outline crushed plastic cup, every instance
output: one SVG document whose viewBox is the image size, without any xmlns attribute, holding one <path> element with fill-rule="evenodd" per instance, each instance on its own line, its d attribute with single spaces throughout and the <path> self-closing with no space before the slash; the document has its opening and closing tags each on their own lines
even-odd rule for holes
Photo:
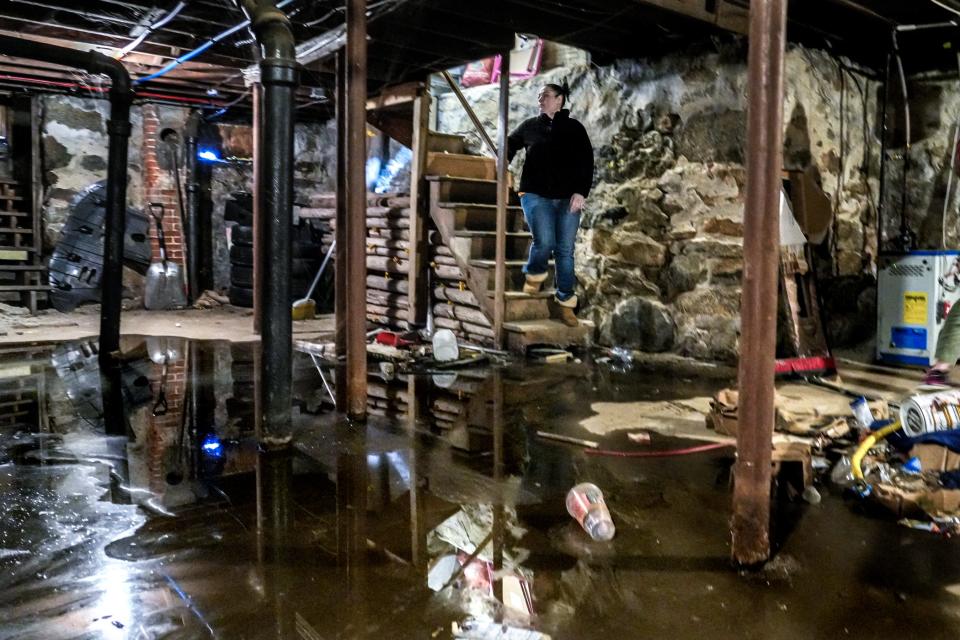
<svg viewBox="0 0 960 640">
<path fill-rule="evenodd" d="M 861 396 L 850 403 L 850 407 L 857 422 L 862 428 L 868 428 L 874 423 L 874 418 L 868 405 L 866 398 Z"/>
<path fill-rule="evenodd" d="M 595 485 L 591 483 L 580 483 L 569 490 L 566 499 L 566 507 L 568 512 L 594 540 L 603 541 L 610 541 L 615 536 L 615 526 L 610 515 L 601 490 Z"/>
<path fill-rule="evenodd" d="M 843 487 L 848 487 L 853 485 L 855 481 L 852 471 L 852 464 L 849 456 L 843 455 L 836 463 L 830 473 L 830 479 L 836 486 Z"/>
<path fill-rule="evenodd" d="M 815 505 L 820 503 L 822 499 L 820 492 L 812 485 L 807 486 L 802 493 L 802 497 L 807 503 Z"/>
</svg>

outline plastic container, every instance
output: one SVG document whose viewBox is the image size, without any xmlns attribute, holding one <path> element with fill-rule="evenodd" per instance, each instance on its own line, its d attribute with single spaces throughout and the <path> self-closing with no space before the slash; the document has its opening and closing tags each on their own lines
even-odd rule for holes
<svg viewBox="0 0 960 640">
<path fill-rule="evenodd" d="M 591 483 L 582 483 L 573 487 L 568 493 L 566 499 L 566 507 L 568 512 L 594 540 L 603 541 L 611 540 L 615 534 L 615 527 L 605 503 L 602 491 L 595 485 Z"/>
<path fill-rule="evenodd" d="M 432 339 L 433 349 L 433 355 L 435 359 L 440 362 L 456 361 L 459 357 L 459 350 L 456 337 L 452 331 L 448 329 L 439 329 L 434 334 Z"/>
</svg>

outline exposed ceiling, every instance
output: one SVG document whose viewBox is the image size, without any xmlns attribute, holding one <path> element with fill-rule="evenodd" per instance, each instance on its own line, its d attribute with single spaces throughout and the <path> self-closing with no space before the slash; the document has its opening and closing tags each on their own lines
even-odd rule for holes
<svg viewBox="0 0 960 640">
<path fill-rule="evenodd" d="M 423 78 L 425 74 L 490 55 L 512 44 L 514 32 L 528 33 L 589 50 L 597 63 L 676 50 L 707 36 L 746 32 L 750 0 L 429 0 L 369 0 L 369 91 L 376 93 L 385 86 Z M 894 25 L 960 22 L 960 0 L 792 0 L 788 34 L 791 40 L 834 50 L 874 70 L 883 70 Z M 0 11 L 0 33 L 81 49 L 97 49 L 112 56 L 133 41 L 147 26 L 169 15 L 180 3 L 174 0 L 5 0 Z M 244 112 L 250 102 L 242 71 L 255 63 L 256 50 L 250 30 L 242 27 L 161 76 L 136 84 L 143 99 L 163 99 L 220 109 L 233 104 L 233 111 Z M 184 0 L 182 8 L 165 25 L 151 32 L 122 59 L 135 79 L 145 78 L 244 21 L 244 16 L 232 0 Z M 898 37 L 907 69 L 913 71 L 955 69 L 960 45 L 960 29 L 955 26 L 900 32 Z M 333 50 L 330 42 L 344 24 L 343 1 L 289 0 L 284 10 L 290 15 L 297 43 L 313 43 L 314 58 Z M 82 93 L 99 81 L 76 71 L 27 60 L 0 57 L 0 87 L 25 87 Z M 328 114 L 332 64 L 321 57 L 306 64 L 298 96 L 301 114 L 319 117 Z"/>
</svg>

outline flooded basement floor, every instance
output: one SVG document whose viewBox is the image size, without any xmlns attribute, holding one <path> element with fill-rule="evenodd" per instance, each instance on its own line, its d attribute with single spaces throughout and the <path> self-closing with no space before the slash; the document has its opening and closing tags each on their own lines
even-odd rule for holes
<svg viewBox="0 0 960 640">
<path fill-rule="evenodd" d="M 0 361 L 0 639 L 116 638 L 335 639 L 360 638 L 712 638 L 956 638 L 960 618 L 960 542 L 897 526 L 824 487 L 820 505 L 783 501 L 776 504 L 776 557 L 762 572 L 738 573 L 729 563 L 731 448 L 682 457 L 627 459 L 586 455 L 581 448 L 537 437 L 538 430 L 597 441 L 606 449 L 632 449 L 630 416 L 600 433 L 585 429 L 597 406 L 638 401 L 680 400 L 708 395 L 729 381 L 684 378 L 670 372 L 618 371 L 604 365 L 525 365 L 408 377 L 370 374 L 370 420 L 363 427 L 338 421 L 330 404 L 334 373 L 308 354 L 295 354 L 292 443 L 258 446 L 253 403 L 258 385 L 254 343 L 124 338 L 125 366 L 116 376 L 100 377 L 94 342 L 3 348 Z M 592 542 L 565 512 L 564 495 L 581 480 L 602 487 L 618 530 L 612 543 Z M 646 449 L 669 450 L 699 443 L 652 433 Z"/>
</svg>

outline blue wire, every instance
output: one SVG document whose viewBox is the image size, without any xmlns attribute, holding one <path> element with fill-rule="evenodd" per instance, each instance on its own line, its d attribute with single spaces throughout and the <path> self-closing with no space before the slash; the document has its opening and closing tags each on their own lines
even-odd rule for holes
<svg viewBox="0 0 960 640">
<path fill-rule="evenodd" d="M 228 37 L 250 25 L 250 19 L 243 22 L 215 36 L 208 41 L 197 48 L 175 59 L 153 74 L 134 80 L 133 83 L 135 85 L 150 81 L 164 75 L 184 62 L 188 61 L 202 53 L 223 39 Z M 295 0 L 283 0 L 275 5 L 278 9 L 290 4 Z"/>
</svg>

